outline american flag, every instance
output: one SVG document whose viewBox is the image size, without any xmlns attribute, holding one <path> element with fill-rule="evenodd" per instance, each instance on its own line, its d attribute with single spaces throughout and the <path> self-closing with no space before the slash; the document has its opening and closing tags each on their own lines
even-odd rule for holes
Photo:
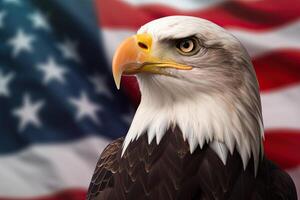
<svg viewBox="0 0 300 200">
<path fill-rule="evenodd" d="M 93 1 L 54 0 L 44 1 L 0 0 L 0 7 L 0 114 L 0 199 L 84 199 L 87 188 L 99 154 L 111 139 L 119 137 L 125 134 L 128 126 L 128 117 L 131 113 L 130 104 L 122 94 L 115 89 L 108 63 L 104 56 L 105 54 L 102 49 Z"/>
<path fill-rule="evenodd" d="M 135 107 L 139 100 L 138 86 L 133 78 L 124 78 L 122 84 L 122 91 L 117 91 L 114 86 L 110 68 L 111 58 L 118 44 L 125 38 L 135 33 L 140 26 L 156 18 L 171 15 L 189 15 L 208 19 L 226 28 L 242 42 L 251 56 L 260 84 L 265 130 L 265 153 L 292 176 L 300 195 L 300 42 L 300 0 L 206 0 L 202 1 L 188 0 L 76 0 L 43 0 L 0 0 L 0 182 L 0 199 L 84 199 L 98 156 L 106 145 L 112 140 L 126 134 Z"/>
</svg>

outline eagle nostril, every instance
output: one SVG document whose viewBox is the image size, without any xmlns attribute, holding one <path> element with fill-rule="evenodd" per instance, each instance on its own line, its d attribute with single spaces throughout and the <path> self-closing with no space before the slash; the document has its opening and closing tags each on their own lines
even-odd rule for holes
<svg viewBox="0 0 300 200">
<path fill-rule="evenodd" d="M 148 46 L 146 44 L 142 42 L 138 42 L 138 46 L 143 49 L 148 50 Z"/>
</svg>

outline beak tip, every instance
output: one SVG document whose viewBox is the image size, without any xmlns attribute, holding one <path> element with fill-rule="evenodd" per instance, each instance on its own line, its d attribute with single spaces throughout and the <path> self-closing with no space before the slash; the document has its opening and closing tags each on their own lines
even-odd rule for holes
<svg viewBox="0 0 300 200">
<path fill-rule="evenodd" d="M 121 75 L 120 75 L 115 76 L 114 74 L 114 81 L 117 89 L 119 90 L 120 89 Z"/>
</svg>

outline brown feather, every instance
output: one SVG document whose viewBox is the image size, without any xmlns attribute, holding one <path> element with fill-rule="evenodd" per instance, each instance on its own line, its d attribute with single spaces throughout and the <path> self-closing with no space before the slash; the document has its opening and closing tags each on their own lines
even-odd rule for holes
<svg viewBox="0 0 300 200">
<path fill-rule="evenodd" d="M 122 146 L 124 138 L 119 138 L 106 147 L 101 155 L 96 167 L 88 192 L 87 200 L 141 200 L 145 199 L 150 200 L 183 200 L 228 199 L 232 200 L 249 199 L 278 200 L 280 199 L 293 200 L 297 199 L 295 187 L 290 177 L 271 162 L 264 157 L 259 166 L 257 177 L 254 176 L 253 163 L 253 159 L 251 159 L 245 171 L 240 157 L 236 151 L 231 155 L 229 155 L 225 166 L 215 152 L 206 145 L 201 149 L 198 147 L 194 153 L 190 155 L 188 143 L 184 141 L 180 130 L 177 128 L 168 131 L 158 146 L 154 141 L 149 146 L 146 134 L 130 144 L 121 159 Z"/>
</svg>

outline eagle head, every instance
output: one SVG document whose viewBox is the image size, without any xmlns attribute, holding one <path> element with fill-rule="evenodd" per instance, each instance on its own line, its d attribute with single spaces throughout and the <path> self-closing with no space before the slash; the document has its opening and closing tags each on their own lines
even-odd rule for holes
<svg viewBox="0 0 300 200">
<path fill-rule="evenodd" d="M 256 169 L 263 150 L 262 149 L 263 127 L 258 83 L 248 54 L 245 49 L 237 39 L 223 28 L 209 21 L 195 17 L 183 16 L 169 16 L 152 21 L 141 27 L 135 35 L 125 40 L 117 49 L 113 59 L 113 74 L 116 85 L 119 89 L 122 75 L 136 75 L 141 93 L 141 101 L 125 139 L 123 149 L 123 154 L 130 142 L 137 139 L 143 134 L 147 134 L 149 145 L 155 137 L 157 145 L 168 129 L 176 126 L 180 128 L 184 139 L 188 142 L 191 154 L 198 146 L 202 148 L 204 144 L 210 144 L 225 164 L 227 155 L 236 149 L 242 158 L 244 168 L 252 156 Z"/>
</svg>

